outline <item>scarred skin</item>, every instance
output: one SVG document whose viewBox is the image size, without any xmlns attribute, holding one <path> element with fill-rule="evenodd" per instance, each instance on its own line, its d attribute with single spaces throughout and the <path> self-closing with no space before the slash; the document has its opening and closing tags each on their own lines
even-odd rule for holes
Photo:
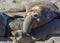
<svg viewBox="0 0 60 43">
<path fill-rule="evenodd" d="M 32 2 L 30 3 L 26 6 L 26 14 L 25 19 L 23 23 L 23 33 L 27 33 L 26 34 L 31 32 L 32 27 L 34 29 L 47 23 L 51 21 L 59 16 L 59 10 L 53 3 L 49 2 Z"/>
</svg>

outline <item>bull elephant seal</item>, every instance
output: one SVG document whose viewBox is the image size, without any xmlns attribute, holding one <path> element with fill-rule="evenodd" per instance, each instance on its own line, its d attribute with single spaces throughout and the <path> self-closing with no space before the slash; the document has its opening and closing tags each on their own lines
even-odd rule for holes
<svg viewBox="0 0 60 43">
<path fill-rule="evenodd" d="M 26 7 L 26 14 L 25 19 L 23 23 L 23 33 L 30 33 L 32 28 L 33 29 L 34 29 L 47 23 L 51 21 L 59 16 L 59 10 L 53 3 L 49 2 L 45 2 L 41 1 L 43 2 L 33 2 L 29 3 Z"/>
</svg>

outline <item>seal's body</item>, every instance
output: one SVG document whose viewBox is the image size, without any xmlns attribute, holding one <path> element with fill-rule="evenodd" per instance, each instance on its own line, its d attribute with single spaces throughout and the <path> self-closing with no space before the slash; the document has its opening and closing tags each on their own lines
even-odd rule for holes
<svg viewBox="0 0 60 43">
<path fill-rule="evenodd" d="M 6 36 L 5 33 L 6 35 L 6 30 L 8 17 L 5 13 L 0 12 L 0 37 Z"/>
<path fill-rule="evenodd" d="M 30 33 L 32 28 L 34 29 L 47 23 L 51 21 L 57 17 L 59 16 L 59 10 L 53 3 L 49 2 L 33 2 L 29 3 L 26 7 L 26 14 L 25 19 L 23 23 L 23 33 Z"/>
</svg>

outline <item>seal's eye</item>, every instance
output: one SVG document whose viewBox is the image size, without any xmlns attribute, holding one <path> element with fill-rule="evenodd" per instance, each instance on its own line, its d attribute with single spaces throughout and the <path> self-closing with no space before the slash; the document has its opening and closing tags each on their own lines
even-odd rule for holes
<svg viewBox="0 0 60 43">
<path fill-rule="evenodd" d="M 30 10 L 30 12 L 33 12 L 35 10 Z"/>
<path fill-rule="evenodd" d="M 30 12 L 37 13 L 38 13 L 38 10 L 36 9 L 32 10 L 30 10 Z"/>
</svg>

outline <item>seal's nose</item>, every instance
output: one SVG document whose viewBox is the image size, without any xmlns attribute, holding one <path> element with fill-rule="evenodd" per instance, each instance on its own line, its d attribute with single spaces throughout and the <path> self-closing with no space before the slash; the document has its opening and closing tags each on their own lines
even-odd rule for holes
<svg viewBox="0 0 60 43">
<path fill-rule="evenodd" d="M 38 22 L 40 22 L 40 16 L 37 14 L 35 14 L 33 19 L 37 21 Z"/>
<path fill-rule="evenodd" d="M 35 14 L 34 17 L 37 17 L 37 14 Z"/>
</svg>

